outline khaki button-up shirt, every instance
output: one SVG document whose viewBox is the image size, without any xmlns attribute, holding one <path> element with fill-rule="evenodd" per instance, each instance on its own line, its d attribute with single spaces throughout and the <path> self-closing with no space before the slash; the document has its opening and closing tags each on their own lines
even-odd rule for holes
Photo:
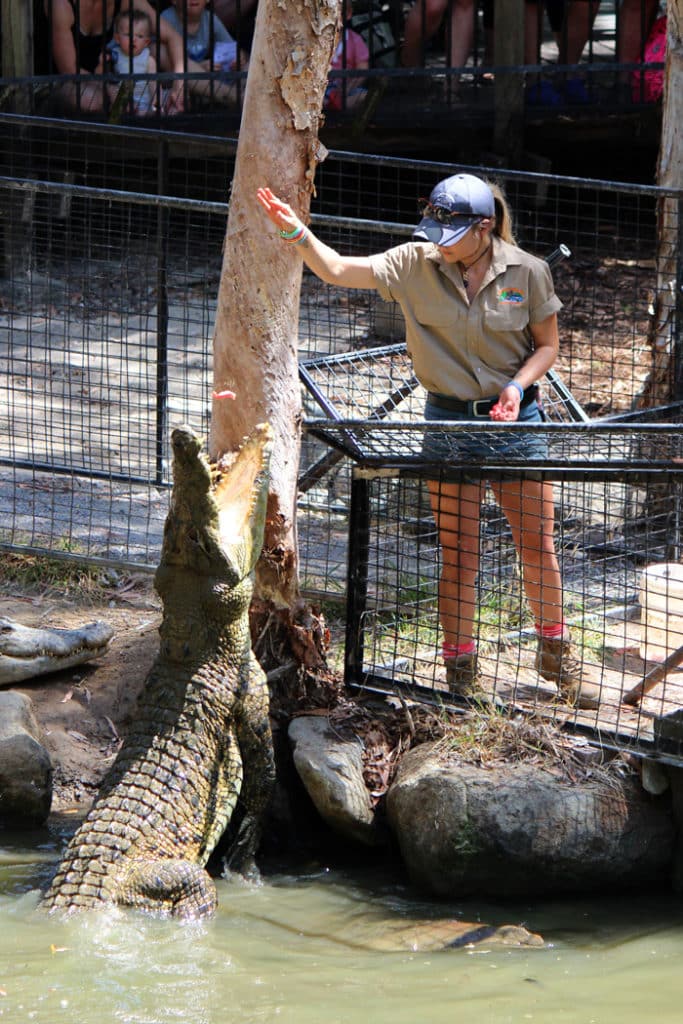
<svg viewBox="0 0 683 1024">
<path fill-rule="evenodd" d="M 384 300 L 398 302 L 405 318 L 407 347 L 417 377 L 428 391 L 469 400 L 496 396 L 534 351 L 530 327 L 560 310 L 563 306 L 555 293 L 549 266 L 544 261 L 492 235 L 493 250 L 491 264 L 475 297 L 469 301 L 458 265 L 443 263 L 439 251 L 432 243 L 410 242 L 370 257 L 377 288 Z"/>
</svg>

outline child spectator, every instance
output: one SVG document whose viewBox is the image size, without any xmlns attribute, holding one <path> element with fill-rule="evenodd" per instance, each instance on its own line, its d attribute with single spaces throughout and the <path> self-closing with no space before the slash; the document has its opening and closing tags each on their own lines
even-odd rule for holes
<svg viewBox="0 0 683 1024">
<path fill-rule="evenodd" d="M 237 57 L 237 44 L 218 17 L 207 10 L 207 0 L 173 0 L 173 5 L 162 12 L 161 18 L 165 20 L 181 35 L 185 42 L 185 51 L 187 59 L 201 65 L 204 70 L 213 70 L 214 65 L 231 70 L 235 65 Z"/>
<path fill-rule="evenodd" d="M 48 19 L 52 66 L 59 75 L 73 76 L 101 74 L 104 70 L 103 61 L 107 46 L 113 37 L 114 17 L 121 11 L 128 11 L 133 5 L 133 0 L 72 0 L 44 0 L 44 10 Z M 161 19 L 157 22 L 157 13 L 147 0 L 135 0 L 135 7 L 147 13 L 158 37 L 155 44 L 158 48 L 160 70 L 182 73 L 184 61 L 182 37 L 172 29 L 169 23 Z M 71 109 L 81 111 L 99 111 L 107 108 L 109 101 L 109 90 L 104 82 L 70 80 L 60 85 L 59 91 L 61 100 Z M 171 87 L 167 102 L 169 111 L 182 109 L 183 96 L 182 83 L 176 80 Z"/>
<path fill-rule="evenodd" d="M 348 70 L 366 70 L 369 66 L 369 50 L 362 36 L 347 25 L 352 13 L 352 0 L 346 0 L 344 7 L 344 16 L 345 26 L 331 61 L 331 71 Z M 325 93 L 324 106 L 326 110 L 338 111 L 344 108 L 351 109 L 362 103 L 367 94 L 363 78 L 357 77 L 342 78 L 332 75 Z"/>
<path fill-rule="evenodd" d="M 155 73 L 157 69 L 156 61 L 150 50 L 152 31 L 151 20 L 146 12 L 135 8 L 118 13 L 115 19 L 113 40 L 109 43 L 107 48 L 111 58 L 113 71 L 118 74 L 148 74 Z M 148 81 L 137 81 L 134 86 L 132 100 L 135 114 L 144 116 L 152 112 L 154 108 L 155 83 Z"/>
</svg>

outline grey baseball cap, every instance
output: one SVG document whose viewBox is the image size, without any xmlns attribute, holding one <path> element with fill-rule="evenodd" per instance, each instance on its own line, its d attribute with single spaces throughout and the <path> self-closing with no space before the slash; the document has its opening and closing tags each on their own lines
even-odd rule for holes
<svg viewBox="0 0 683 1024">
<path fill-rule="evenodd" d="M 413 237 L 417 240 L 429 241 L 442 246 L 454 245 L 476 223 L 483 218 L 495 216 L 494 198 L 490 187 L 481 178 L 468 174 L 457 174 L 439 182 L 432 191 L 427 202 L 422 205 L 422 219 L 413 233 Z"/>
</svg>

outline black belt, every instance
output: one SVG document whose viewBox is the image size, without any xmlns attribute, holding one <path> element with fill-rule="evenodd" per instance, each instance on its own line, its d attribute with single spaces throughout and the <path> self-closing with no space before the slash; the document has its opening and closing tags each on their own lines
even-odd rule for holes
<svg viewBox="0 0 683 1024">
<path fill-rule="evenodd" d="M 499 396 L 469 401 L 429 392 L 427 401 L 434 406 L 452 412 L 475 417 L 487 416 L 499 400 Z M 526 407 L 537 398 L 538 388 L 535 384 L 526 389 L 520 403 L 520 408 Z"/>
</svg>

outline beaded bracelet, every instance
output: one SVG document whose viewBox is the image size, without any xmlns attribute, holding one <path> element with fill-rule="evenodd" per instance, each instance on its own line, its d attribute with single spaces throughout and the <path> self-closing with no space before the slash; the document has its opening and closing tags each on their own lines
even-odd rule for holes
<svg viewBox="0 0 683 1024">
<path fill-rule="evenodd" d="M 292 231 L 288 232 L 283 230 L 279 230 L 280 237 L 286 240 L 292 240 L 301 232 L 305 230 L 304 225 L 298 224 Z"/>
<path fill-rule="evenodd" d="M 515 380 L 510 380 L 506 386 L 506 387 L 513 386 L 519 391 L 520 396 L 520 400 L 524 398 L 525 390 L 521 384 Z"/>
</svg>

